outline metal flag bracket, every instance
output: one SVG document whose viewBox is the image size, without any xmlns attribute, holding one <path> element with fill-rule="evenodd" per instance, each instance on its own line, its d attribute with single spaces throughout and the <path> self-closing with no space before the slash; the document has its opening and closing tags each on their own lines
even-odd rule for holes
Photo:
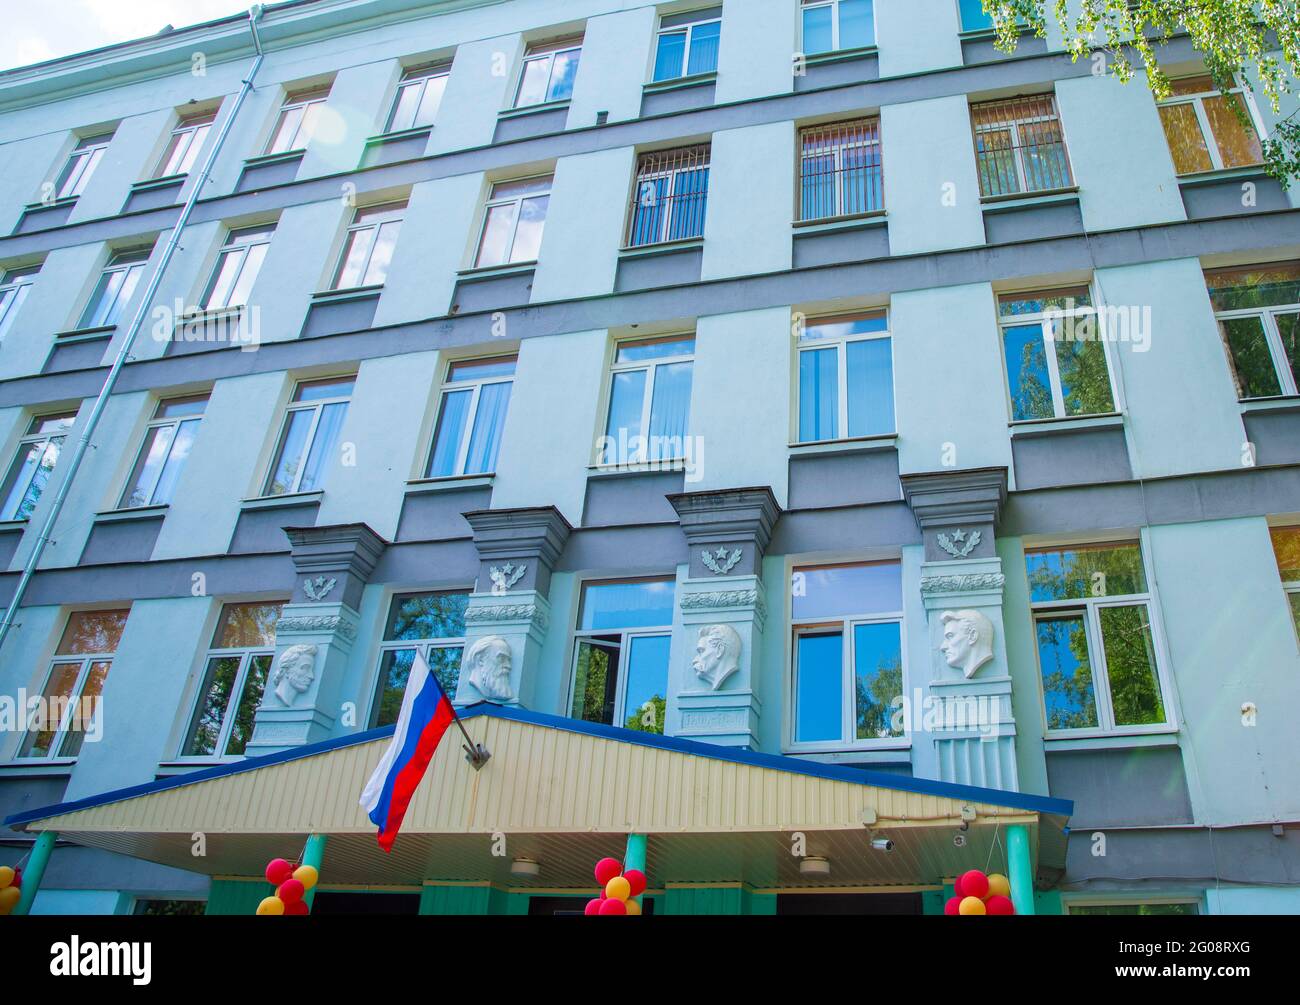
<svg viewBox="0 0 1300 1005">
<path fill-rule="evenodd" d="M 461 746 L 465 753 L 465 758 L 476 771 L 481 769 L 486 763 L 490 759 L 491 755 L 482 744 L 474 744 L 472 748 L 467 743 Z"/>
</svg>

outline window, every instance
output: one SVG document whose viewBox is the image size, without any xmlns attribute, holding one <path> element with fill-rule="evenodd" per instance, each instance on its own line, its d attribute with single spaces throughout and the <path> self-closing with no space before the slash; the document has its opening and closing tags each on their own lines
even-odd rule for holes
<svg viewBox="0 0 1300 1005">
<path fill-rule="evenodd" d="M 386 128 L 386 132 L 396 132 L 409 129 L 432 126 L 446 88 L 450 70 L 449 63 L 408 69 L 402 75 Z"/>
<path fill-rule="evenodd" d="M 1244 100 L 1242 88 L 1235 88 L 1226 96 L 1219 93 L 1210 76 L 1199 76 L 1171 81 L 1171 97 L 1157 104 L 1177 175 L 1256 165 L 1263 162 L 1261 143 L 1254 126 L 1245 125 L 1237 115 L 1247 107 L 1238 104 Z"/>
<path fill-rule="evenodd" d="M 803 128 L 800 133 L 800 219 L 806 221 L 872 213 L 883 209 L 883 181 L 879 119 L 864 120 Z"/>
<path fill-rule="evenodd" d="M 983 10 L 983 0 L 959 0 L 960 27 L 962 31 L 989 30 L 993 28 L 992 18 Z"/>
<path fill-rule="evenodd" d="M 421 651 L 444 692 L 453 700 L 456 694 L 465 633 L 465 614 L 469 595 L 468 591 L 399 594 L 393 597 L 382 643 L 377 688 L 371 712 L 371 728 L 393 724 L 397 721 L 410 671 L 417 651 Z"/>
<path fill-rule="evenodd" d="M 493 185 L 485 208 L 483 225 L 474 267 L 489 267 L 537 261 L 548 207 L 552 176 L 548 175 L 528 179 L 500 182 Z"/>
<path fill-rule="evenodd" d="M 54 656 L 42 695 L 40 716 L 26 735 L 18 753 L 19 758 L 77 757 L 87 734 L 93 734 L 99 724 L 98 711 L 99 699 L 130 610 L 79 612 L 71 614 Z"/>
<path fill-rule="evenodd" d="M 1271 527 L 1270 532 L 1275 556 L 1296 629 L 1300 636 L 1300 527 Z"/>
<path fill-rule="evenodd" d="M 605 439 L 600 464 L 628 464 L 678 459 L 686 456 L 685 440 L 689 417 L 694 345 L 693 335 L 675 335 L 662 338 L 623 342 L 617 346 L 611 373 L 611 387 Z"/>
<path fill-rule="evenodd" d="M 304 149 L 310 141 L 330 92 L 330 86 L 324 86 L 294 93 L 286 96 L 266 151 L 268 155 Z"/>
<path fill-rule="evenodd" d="M 664 728 L 675 580 L 668 578 L 586 583 L 583 588 L 575 644 L 571 716 L 577 719 L 662 735 Z"/>
<path fill-rule="evenodd" d="M 82 139 L 77 143 L 60 175 L 56 188 L 56 199 L 74 198 L 82 194 L 91 176 L 101 161 L 113 137 L 112 132 Z"/>
<path fill-rule="evenodd" d="M 121 313 L 133 294 L 142 275 L 150 253 L 149 248 L 113 253 L 102 273 L 87 305 L 81 316 L 78 327 L 84 329 L 113 326 L 118 323 Z"/>
<path fill-rule="evenodd" d="M 230 603 L 224 605 L 205 662 L 205 671 L 181 753 L 182 757 L 211 757 L 242 756 L 253 733 L 255 713 L 261 702 L 275 653 L 275 631 L 283 606 L 280 602 Z"/>
<path fill-rule="evenodd" d="M 1104 333 L 1099 328 L 1100 316 L 1093 307 L 1087 286 L 1031 293 L 1008 294 L 999 297 L 999 317 L 1013 421 L 1022 421 L 1114 413 L 1115 401 L 1110 379 Z"/>
<path fill-rule="evenodd" d="M 15 320 L 23 303 L 27 296 L 35 276 L 40 272 L 40 266 L 7 270 L 0 274 L 0 343 L 4 339 Z"/>
<path fill-rule="evenodd" d="M 144 441 L 120 505 L 122 509 L 169 504 L 172 500 L 181 471 L 189 455 L 208 400 L 206 394 L 160 401 L 145 434 Z"/>
<path fill-rule="evenodd" d="M 1300 264 L 1290 264 L 1215 272 L 1207 275 L 1207 284 L 1223 341 L 1228 354 L 1239 396 L 1243 399 L 1300 394 Z"/>
<path fill-rule="evenodd" d="M 34 417 L 21 441 L 0 492 L 3 505 L 0 509 L 0 520 L 27 520 L 37 504 L 60 455 L 64 441 L 75 420 L 75 412 Z"/>
<path fill-rule="evenodd" d="M 135 898 L 132 914 L 136 916 L 205 916 L 207 903 L 199 899 L 177 899 Z"/>
<path fill-rule="evenodd" d="M 1099 904 L 1093 903 L 1075 903 L 1065 902 L 1068 915 L 1141 916 L 1199 915 L 1199 905 L 1195 902 L 1140 902 Z"/>
<path fill-rule="evenodd" d="M 971 105 L 981 196 L 1004 196 L 1068 188 L 1074 185 L 1054 96 L 1048 94 Z"/>
<path fill-rule="evenodd" d="M 406 202 L 356 209 L 352 225 L 348 228 L 340 261 L 332 286 L 335 291 L 383 285 L 393 256 L 406 206 Z"/>
<path fill-rule="evenodd" d="M 901 564 L 897 561 L 795 568 L 792 578 L 792 745 L 808 747 L 861 746 L 903 736 L 894 719 L 896 697 L 903 696 Z"/>
<path fill-rule="evenodd" d="M 581 51 L 582 39 L 568 40 L 529 46 L 525 54 L 521 76 L 514 106 L 520 108 L 543 103 L 567 100 L 571 98 Z"/>
<path fill-rule="evenodd" d="M 514 378 L 517 357 L 497 358 L 451 362 L 442 392 L 433 446 L 426 473 L 429 478 L 490 473 L 494 471 Z"/>
<path fill-rule="evenodd" d="M 216 113 L 212 111 L 184 117 L 172 131 L 167 147 L 155 173 L 156 178 L 187 174 L 192 168 L 215 119 Z"/>
<path fill-rule="evenodd" d="M 879 311 L 866 314 L 811 319 L 801 327 L 798 342 L 799 414 L 799 443 L 888 434 L 895 431 L 891 345 L 886 312 Z"/>
<path fill-rule="evenodd" d="M 658 34 L 652 80 L 656 82 L 716 71 L 721 27 L 721 7 L 662 17 Z"/>
<path fill-rule="evenodd" d="M 802 0 L 802 47 L 805 54 L 812 55 L 834 51 L 875 46 L 873 0 Z"/>
<path fill-rule="evenodd" d="M 265 488 L 266 496 L 314 491 L 320 488 L 329 461 L 333 454 L 346 415 L 355 377 L 340 377 L 298 383 L 288 408 L 275 457 Z"/>
<path fill-rule="evenodd" d="M 627 247 L 638 247 L 677 240 L 703 237 L 707 202 L 710 156 L 710 145 L 703 145 L 645 154 L 639 157 L 628 226 Z"/>
<path fill-rule="evenodd" d="M 1048 732 L 1095 730 L 1110 732 L 1139 732 L 1150 726 L 1166 726 L 1170 721 L 1158 667 L 1149 592 L 1139 543 L 1134 542 L 1038 550 L 1025 553 Z"/>
<path fill-rule="evenodd" d="M 253 286 L 267 253 L 274 230 L 274 225 L 231 230 L 220 252 L 216 267 L 203 300 L 203 310 L 215 310 L 246 305 Z"/>
</svg>

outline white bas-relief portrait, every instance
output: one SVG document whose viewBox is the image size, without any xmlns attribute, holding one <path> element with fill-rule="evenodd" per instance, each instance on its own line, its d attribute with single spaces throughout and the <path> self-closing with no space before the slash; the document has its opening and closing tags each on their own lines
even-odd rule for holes
<svg viewBox="0 0 1300 1005">
<path fill-rule="evenodd" d="M 313 684 L 317 649 L 316 644 L 295 644 L 285 649 L 280 656 L 272 678 L 272 683 L 276 696 L 286 706 L 292 706 L 298 695 L 305 693 Z"/>
<path fill-rule="evenodd" d="M 510 677 L 512 669 L 512 653 L 509 643 L 501 636 L 486 636 L 475 641 L 465 653 L 462 663 L 462 672 L 468 672 L 468 681 L 485 700 L 501 702 L 513 701 L 514 694 L 510 686 Z"/>
<path fill-rule="evenodd" d="M 993 625 L 985 615 L 975 610 L 966 609 L 955 611 L 946 611 L 941 614 L 943 629 L 942 639 L 939 648 L 948 666 L 960 670 L 968 680 L 983 666 L 993 658 Z"/>
<path fill-rule="evenodd" d="M 692 668 L 703 683 L 713 690 L 718 690 L 727 679 L 738 670 L 742 643 L 740 635 L 727 624 L 716 624 L 700 628 L 696 649 L 696 654 L 692 661 Z"/>
</svg>

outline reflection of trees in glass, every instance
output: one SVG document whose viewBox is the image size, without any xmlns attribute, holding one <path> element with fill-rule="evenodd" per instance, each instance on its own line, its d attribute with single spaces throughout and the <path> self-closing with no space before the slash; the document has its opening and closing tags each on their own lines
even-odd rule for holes
<svg viewBox="0 0 1300 1005">
<path fill-rule="evenodd" d="M 666 701 L 665 697 L 657 694 L 651 697 L 631 714 L 627 718 L 624 724 L 627 729 L 663 735 L 665 729 Z M 654 712 L 654 726 L 650 725 L 643 721 L 647 718 L 645 704 L 652 704 Z"/>
<path fill-rule="evenodd" d="M 222 624 L 214 644 L 216 648 L 248 648 L 262 646 L 274 646 L 276 628 L 281 612 L 282 604 L 227 604 L 223 610 Z"/>
<path fill-rule="evenodd" d="M 1093 596 L 1117 596 L 1145 593 L 1146 585 L 1140 550 L 1136 543 L 1026 553 L 1027 573 L 1033 601 L 1080 599 Z"/>
<path fill-rule="evenodd" d="M 1104 607 L 1099 611 L 1113 713 L 1118 726 L 1165 722 L 1165 714 L 1155 674 L 1155 661 L 1147 607 L 1144 603 L 1113 607 Z"/>
<path fill-rule="evenodd" d="M 1290 527 L 1288 528 L 1271 528 L 1270 535 L 1281 577 L 1284 582 L 1300 581 L 1300 528 Z"/>
<path fill-rule="evenodd" d="M 612 716 L 612 701 L 610 690 L 617 667 L 611 664 L 611 656 L 618 651 L 582 642 L 579 649 L 573 712 L 574 717 L 591 722 L 610 723 Z"/>
<path fill-rule="evenodd" d="M 1068 909 L 1071 915 L 1160 916 L 1175 915 L 1195 915 L 1199 913 L 1196 903 L 1150 903 L 1091 905 L 1071 904 Z"/>
<path fill-rule="evenodd" d="M 394 597 L 386 639 L 391 640 L 414 640 L 448 638 L 461 638 L 465 632 L 464 616 L 468 601 L 468 593 L 447 593 L 443 594 L 416 594 Z"/>
<path fill-rule="evenodd" d="M 1014 414 L 1016 418 L 1044 418 L 1053 416 L 1053 405 L 1050 387 L 1047 378 L 1046 360 L 1041 340 L 1032 340 L 1023 345 L 1021 356 L 1021 364 L 1014 404 Z"/>
<path fill-rule="evenodd" d="M 1229 349 L 1233 373 L 1239 396 L 1243 398 L 1263 397 L 1281 394 L 1281 387 L 1274 366 L 1261 319 L 1257 317 L 1221 319 L 1219 325 L 1222 336 Z"/>
<path fill-rule="evenodd" d="M 1114 407 L 1104 348 L 1102 341 L 1067 340 L 1061 339 L 1055 342 L 1065 411 L 1066 415 L 1087 415 L 1113 411 Z"/>
<path fill-rule="evenodd" d="M 855 679 L 856 701 L 856 738 L 861 739 L 883 738 L 902 735 L 901 730 L 894 729 L 892 701 L 903 693 L 901 657 L 883 658 L 878 662 L 875 672 L 869 676 L 857 675 Z"/>
<path fill-rule="evenodd" d="M 1097 712 L 1093 696 L 1093 679 L 1082 614 L 1072 614 L 1064 617 L 1039 619 L 1036 623 L 1043 684 L 1047 702 L 1049 729 L 1073 729 L 1098 726 Z M 1063 642 L 1076 664 L 1072 673 L 1061 666 L 1060 653 Z M 1056 668 L 1050 672 L 1044 658 L 1054 653 Z"/>
<path fill-rule="evenodd" d="M 93 611 L 75 613 L 70 617 L 58 650 L 59 654 L 87 654 L 115 652 L 129 612 L 125 611 Z"/>
<path fill-rule="evenodd" d="M 205 914 L 206 905 L 204 901 L 198 900 L 137 900 L 133 911 L 134 915 L 149 916 L 201 916 Z"/>
</svg>

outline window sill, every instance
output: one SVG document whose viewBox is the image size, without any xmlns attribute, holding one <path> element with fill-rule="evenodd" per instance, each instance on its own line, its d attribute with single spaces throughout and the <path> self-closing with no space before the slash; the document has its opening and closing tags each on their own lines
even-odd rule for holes
<svg viewBox="0 0 1300 1005">
<path fill-rule="evenodd" d="M 405 491 L 406 495 L 432 493 L 476 487 L 492 486 L 495 477 L 494 473 L 434 477 L 407 480 Z"/>
<path fill-rule="evenodd" d="M 76 329 L 54 334 L 55 344 L 65 344 L 92 341 L 109 337 L 117 330 L 117 324 Z"/>
<path fill-rule="evenodd" d="M 804 234 L 852 230 L 886 225 L 887 215 L 885 209 L 867 213 L 794 221 L 792 226 L 797 234 Z"/>
<path fill-rule="evenodd" d="M 364 299 L 371 297 L 378 296 L 384 288 L 383 284 L 343 289 L 322 291 L 312 294 L 311 300 L 313 305 Z"/>
<path fill-rule="evenodd" d="M 990 27 L 986 28 L 983 27 L 975 29 L 963 30 L 959 31 L 959 39 L 963 40 L 982 39 L 986 38 L 991 39 L 996 39 L 996 29 Z M 1022 38 L 1029 36 L 1033 36 L 1034 32 L 1032 28 L 1027 26 L 1018 29 L 1017 35 Z"/>
<path fill-rule="evenodd" d="M 95 524 L 117 523 L 151 519 L 164 516 L 169 509 L 169 504 L 160 504 L 138 507 L 124 508 L 96 513 L 93 520 Z"/>
<path fill-rule="evenodd" d="M 1167 727 L 1157 730 L 1131 734 L 1082 732 L 1078 735 L 1047 734 L 1044 738 L 1045 751 L 1083 751 L 1109 749 L 1125 749 L 1159 747 L 1176 747 L 1178 743 L 1178 730 L 1174 727 Z"/>
<path fill-rule="evenodd" d="M 538 264 L 537 259 L 524 262 L 512 263 L 504 265 L 478 266 L 458 270 L 456 274 L 458 278 L 467 279 L 473 279 L 492 278 L 530 273 L 535 271 Z"/>
<path fill-rule="evenodd" d="M 612 478 L 650 473 L 685 472 L 687 467 L 687 458 L 674 458 L 623 464 L 588 464 L 588 478 Z"/>
<path fill-rule="evenodd" d="M 389 143 L 417 137 L 431 135 L 433 126 L 419 126 L 407 129 L 379 134 L 369 137 L 365 141 L 365 147 L 380 146 Z"/>
<path fill-rule="evenodd" d="M 787 445 L 792 454 L 798 455 L 832 453 L 866 452 L 870 451 L 896 449 L 897 445 L 897 433 L 817 441 L 792 442 Z"/>
<path fill-rule="evenodd" d="M 324 490 L 317 490 L 310 492 L 289 493 L 269 496 L 254 497 L 242 500 L 240 504 L 241 511 L 271 509 L 292 507 L 319 502 L 323 499 Z"/>
<path fill-rule="evenodd" d="M 218 767 L 240 762 L 246 759 L 242 756 L 230 756 L 228 757 L 210 757 L 180 758 L 160 763 L 156 772 L 156 777 L 166 777 L 186 774 L 195 770 Z"/>
<path fill-rule="evenodd" d="M 30 213 L 39 212 L 43 210 L 55 209 L 73 205 L 78 201 L 79 196 L 70 196 L 43 202 L 37 202 L 25 205 L 23 208 L 23 213 Z"/>
<path fill-rule="evenodd" d="M 656 93 L 674 90 L 680 88 L 689 88 L 715 82 L 718 75 L 717 70 L 658 81 L 647 82 L 643 87 L 643 93 Z"/>
<path fill-rule="evenodd" d="M 1268 175 L 1265 165 L 1261 164 L 1230 168 L 1216 169 L 1177 176 L 1177 181 L 1180 187 L 1193 187 L 1218 183 L 1226 180 L 1255 178 Z"/>
<path fill-rule="evenodd" d="M 1124 424 L 1124 417 L 1122 413 L 1107 413 L 1098 415 L 1028 420 L 1014 420 L 1008 423 L 1011 437 L 1029 437 L 1041 435 L 1051 435 L 1058 432 L 1102 428 L 1122 428 Z"/>
<path fill-rule="evenodd" d="M 1285 395 L 1265 398 L 1239 399 L 1239 403 L 1243 413 L 1286 413 L 1300 411 L 1300 396 Z"/>
<path fill-rule="evenodd" d="M 1068 186 L 1060 188 L 1026 193 L 1022 192 L 997 195 L 981 196 L 981 205 L 987 210 L 1008 210 L 1040 205 L 1074 202 L 1079 198 L 1079 186 Z"/>
<path fill-rule="evenodd" d="M 569 107 L 572 99 L 562 99 L 525 106 L 506 109 L 498 113 L 498 119 L 502 120 L 527 117 L 535 114 L 539 114 Z"/>
<path fill-rule="evenodd" d="M 911 741 L 906 736 L 890 740 L 882 740 L 868 746 L 829 748 L 823 745 L 787 745 L 782 751 L 784 755 L 820 763 L 835 764 L 847 762 L 857 763 L 868 762 L 893 763 L 910 759 Z"/>
<path fill-rule="evenodd" d="M 134 193 L 166 188 L 182 184 L 188 176 L 184 174 L 176 174 L 155 178 L 142 180 L 133 184 L 130 191 Z"/>
<path fill-rule="evenodd" d="M 70 775 L 77 762 L 76 758 L 20 759 L 16 758 L 4 764 L 0 764 L 0 772 L 8 776 L 35 777 L 65 777 Z"/>
<path fill-rule="evenodd" d="M 246 159 L 243 165 L 245 170 L 249 168 L 301 159 L 306 151 L 304 147 L 297 149 L 260 155 Z"/>
<path fill-rule="evenodd" d="M 805 67 L 845 62 L 868 57 L 878 56 L 878 45 L 870 45 L 850 49 L 834 50 L 812 54 L 805 53 L 803 63 Z"/>
<path fill-rule="evenodd" d="M 0 533 L 5 533 L 24 530 L 29 524 L 29 518 L 0 520 Z"/>
<path fill-rule="evenodd" d="M 704 242 L 703 236 L 699 236 L 636 246 L 625 246 L 619 249 L 619 259 L 653 256 L 659 254 L 668 254 L 676 251 L 703 248 Z"/>
</svg>

